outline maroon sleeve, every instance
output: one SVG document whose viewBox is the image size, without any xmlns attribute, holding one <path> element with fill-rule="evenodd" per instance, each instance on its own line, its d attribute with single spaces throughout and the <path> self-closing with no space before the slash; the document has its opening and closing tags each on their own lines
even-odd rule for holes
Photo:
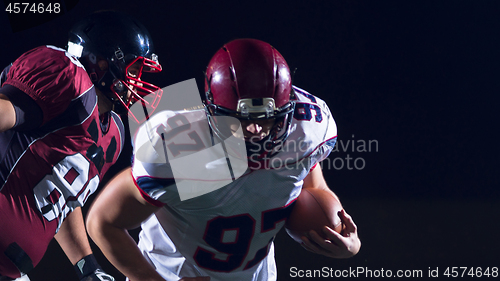
<svg viewBox="0 0 500 281">
<path fill-rule="evenodd" d="M 92 84 L 85 70 L 76 58 L 70 56 L 62 49 L 51 46 L 42 46 L 31 50 L 20 56 L 12 65 L 7 75 L 7 79 L 4 83 L 15 87 L 27 94 L 40 107 L 43 117 L 41 126 L 66 110 L 72 100 L 83 94 L 91 88 Z"/>
<path fill-rule="evenodd" d="M 40 127 L 43 119 L 43 115 L 41 110 L 37 103 L 26 94 L 17 88 L 7 84 L 0 88 L 1 93 L 8 97 L 14 108 L 16 119 L 15 123 L 12 129 L 20 131 L 35 129 Z"/>
</svg>

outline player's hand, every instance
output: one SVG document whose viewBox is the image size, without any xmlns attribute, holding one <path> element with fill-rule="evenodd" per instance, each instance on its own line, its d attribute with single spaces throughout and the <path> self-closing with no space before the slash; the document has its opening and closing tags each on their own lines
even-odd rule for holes
<svg viewBox="0 0 500 281">
<path fill-rule="evenodd" d="M 180 281 L 210 281 L 210 277 L 206 276 L 201 276 L 203 277 L 185 277 L 178 280 Z"/>
<path fill-rule="evenodd" d="M 343 210 L 339 212 L 339 216 L 344 224 L 344 228 L 340 234 L 336 232 L 327 226 L 323 230 L 324 234 L 327 238 L 326 240 L 319 235 L 314 230 L 310 231 L 308 237 L 304 236 L 302 238 L 303 241 L 302 246 L 309 251 L 326 256 L 336 258 L 348 258 L 357 254 L 361 246 L 357 231 L 357 227 L 351 217 Z"/>
</svg>

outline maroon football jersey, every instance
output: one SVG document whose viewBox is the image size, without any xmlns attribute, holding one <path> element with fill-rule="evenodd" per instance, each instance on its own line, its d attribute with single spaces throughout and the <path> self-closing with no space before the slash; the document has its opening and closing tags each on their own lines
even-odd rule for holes
<svg viewBox="0 0 500 281">
<path fill-rule="evenodd" d="M 15 277 L 21 272 L 26 272 L 40 261 L 50 241 L 57 232 L 64 218 L 76 207 L 83 206 L 90 195 L 95 192 L 101 179 L 110 166 L 116 162 L 122 149 L 124 140 L 124 128 L 119 116 L 112 112 L 99 116 L 95 89 L 84 68 L 76 58 L 72 57 L 63 50 L 50 46 L 42 46 L 27 52 L 20 57 L 12 64 L 4 84 L 13 86 L 25 93 L 40 107 L 43 116 L 39 127 L 29 130 L 10 130 L 0 134 L 0 275 Z"/>
</svg>

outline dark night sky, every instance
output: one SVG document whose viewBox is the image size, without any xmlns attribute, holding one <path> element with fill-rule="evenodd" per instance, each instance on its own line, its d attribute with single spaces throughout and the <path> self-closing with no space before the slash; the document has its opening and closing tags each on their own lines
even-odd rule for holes
<svg viewBox="0 0 500 281">
<path fill-rule="evenodd" d="M 330 156 L 332 164 L 335 158 L 363 158 L 364 169 L 326 169 L 325 174 L 332 189 L 345 201 L 364 233 L 367 242 L 359 256 L 348 262 L 341 261 L 339 266 L 420 266 L 427 269 L 428 254 L 448 266 L 468 266 L 465 256 L 478 255 L 488 261 L 493 249 L 468 245 L 459 258 L 453 252 L 464 241 L 471 241 L 475 227 L 481 227 L 486 239 L 499 234 L 491 224 L 498 223 L 498 215 L 492 213 L 500 198 L 498 167 L 499 150 L 497 143 L 500 63 L 499 56 L 500 4 L 496 1 L 293 1 L 121 1 L 118 7 L 103 1 L 75 1 L 73 8 L 53 20 L 14 33 L 11 28 L 20 29 L 21 22 L 9 23 L 5 11 L 0 11 L 0 65 L 5 65 L 27 50 L 42 44 L 51 44 L 64 47 L 67 32 L 72 23 L 94 10 L 116 8 L 135 15 L 151 32 L 164 72 L 151 80 L 161 87 L 195 77 L 199 87 L 203 85 L 203 71 L 213 53 L 225 42 L 240 37 L 252 37 L 269 42 L 281 52 L 292 68 L 298 68 L 293 80 L 296 85 L 326 100 L 337 122 L 340 142 L 356 141 L 355 152 L 350 146 L 345 152 L 341 147 Z M 378 142 L 378 151 L 362 152 L 356 151 L 360 142 L 370 140 Z M 446 254 L 434 254 L 434 248 L 444 247 Z M 378 224 L 371 219 L 372 214 L 382 222 Z M 428 243 L 427 247 L 417 247 L 418 242 Z M 383 258 L 377 258 L 382 250 L 387 250 Z M 414 237 L 433 237 L 430 241 Z M 389 242 L 399 236 L 398 244 Z M 29 15 L 24 15 L 30 22 L 35 20 Z M 489 245 L 499 250 L 496 242 Z"/>
</svg>

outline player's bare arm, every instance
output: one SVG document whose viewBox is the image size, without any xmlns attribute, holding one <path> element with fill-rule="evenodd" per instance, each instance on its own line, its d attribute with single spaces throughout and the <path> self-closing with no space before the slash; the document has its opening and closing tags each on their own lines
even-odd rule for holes
<svg viewBox="0 0 500 281">
<path fill-rule="evenodd" d="M 93 254 L 88 240 L 82 213 L 81 207 L 77 207 L 69 214 L 62 224 L 58 232 L 54 237 L 67 256 L 73 266 L 84 257 Z"/>
<path fill-rule="evenodd" d="M 303 189 L 304 188 L 318 188 L 329 191 L 331 193 L 338 199 L 338 198 L 334 193 L 328 186 L 324 178 L 321 166 L 320 164 L 317 164 L 309 173 L 304 179 Z"/>
<path fill-rule="evenodd" d="M 87 229 L 90 236 L 99 247 L 108 259 L 115 267 L 132 280 L 146 280 L 157 281 L 164 280 L 147 261 L 141 253 L 136 243 L 126 230 L 134 228 L 160 208 L 150 204 L 143 199 L 133 180 L 130 168 L 121 172 L 113 178 L 95 200 L 89 211 L 87 219 Z"/>
<path fill-rule="evenodd" d="M 304 248 L 312 252 L 335 258 L 348 258 L 357 254 L 361 246 L 357 231 L 357 227 L 350 215 L 348 215 L 343 209 L 339 214 L 339 215 L 344 225 L 344 228 L 340 234 L 327 226 L 323 230 L 324 234 L 328 239 L 323 238 L 313 230 L 309 232 L 309 237 L 302 237 Z M 320 164 L 315 166 L 304 180 L 303 188 L 318 188 L 327 190 L 336 196 L 329 188 L 324 178 Z"/>
<path fill-rule="evenodd" d="M 2 132 L 10 129 L 15 125 L 16 117 L 13 105 L 12 104 L 8 98 L 4 95 L 0 93 L 0 132 Z"/>
</svg>

